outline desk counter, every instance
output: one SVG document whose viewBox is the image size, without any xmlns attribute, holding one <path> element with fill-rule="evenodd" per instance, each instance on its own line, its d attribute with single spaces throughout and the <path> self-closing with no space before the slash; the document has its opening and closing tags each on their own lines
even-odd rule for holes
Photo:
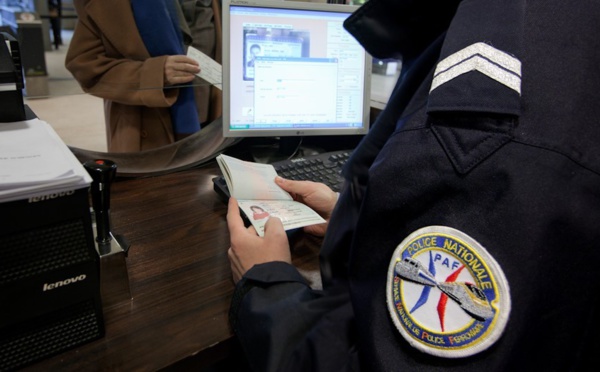
<svg viewBox="0 0 600 372">
<path fill-rule="evenodd" d="M 227 255 L 229 237 L 226 222 L 226 206 L 213 190 L 212 178 L 221 174 L 214 161 L 206 166 L 156 177 L 118 180 L 112 185 L 111 212 L 113 232 L 124 236 L 130 244 L 127 264 L 132 300 L 123 300 L 104 308 L 106 335 L 102 338 L 33 365 L 26 370 L 94 371 L 119 370 L 124 371 L 174 369 L 178 370 L 191 368 L 197 370 L 229 357 L 235 350 L 235 342 L 228 321 L 228 311 L 234 287 Z M 295 264 L 308 272 L 316 271 L 319 240 L 303 235 L 291 244 Z"/>
</svg>

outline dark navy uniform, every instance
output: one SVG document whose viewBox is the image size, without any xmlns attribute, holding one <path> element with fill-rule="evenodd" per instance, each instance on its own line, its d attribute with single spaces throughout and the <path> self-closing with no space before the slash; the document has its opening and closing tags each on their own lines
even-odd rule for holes
<svg viewBox="0 0 600 372">
<path fill-rule="evenodd" d="M 258 371 L 438 371 L 583 370 L 600 346 L 599 306 L 600 206 L 600 3 L 592 1 L 520 0 L 370 0 L 346 22 L 346 27 L 375 58 L 403 57 L 403 72 L 387 106 L 343 170 L 347 181 L 334 212 L 321 252 L 322 290 L 313 290 L 293 266 L 278 262 L 254 266 L 237 285 L 229 317 L 252 368 Z"/>
</svg>

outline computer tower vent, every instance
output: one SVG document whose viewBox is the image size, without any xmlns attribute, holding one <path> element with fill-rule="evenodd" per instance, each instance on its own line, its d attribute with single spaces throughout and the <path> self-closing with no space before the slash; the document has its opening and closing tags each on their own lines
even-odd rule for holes
<svg viewBox="0 0 600 372">
<path fill-rule="evenodd" d="M 42 273 L 67 267 L 80 263 L 94 260 L 93 253 L 89 248 L 82 219 L 75 220 L 49 225 L 4 236 L 0 236 L 0 285 L 6 284 Z"/>
<path fill-rule="evenodd" d="M 0 371 L 10 371 L 18 369 L 77 346 L 99 338 L 104 335 L 104 326 L 95 309 L 93 301 L 90 300 L 48 313 L 41 316 L 13 326 L 2 331 L 0 335 Z"/>
</svg>

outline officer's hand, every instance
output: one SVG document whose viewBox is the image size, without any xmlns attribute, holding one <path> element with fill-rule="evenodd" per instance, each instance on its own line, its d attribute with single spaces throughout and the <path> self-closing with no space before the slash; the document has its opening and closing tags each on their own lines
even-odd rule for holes
<svg viewBox="0 0 600 372">
<path fill-rule="evenodd" d="M 338 194 L 324 184 L 310 181 L 297 181 L 285 179 L 279 176 L 275 178 L 276 184 L 286 191 L 290 193 L 294 199 L 305 204 L 310 207 L 322 216 L 328 222 L 322 224 L 307 226 L 303 230 L 307 232 L 319 236 L 324 236 L 326 231 L 329 220 L 338 198 Z"/>
<path fill-rule="evenodd" d="M 230 235 L 230 242 L 231 246 L 228 251 L 228 255 L 230 262 L 234 282 L 237 283 L 246 272 L 255 265 L 268 262 L 277 261 L 283 261 L 291 264 L 291 256 L 288 239 L 280 219 L 275 217 L 270 217 L 265 226 L 265 232 L 264 237 L 259 237 L 253 227 L 246 228 L 240 214 L 239 208 L 236 198 L 230 197 L 228 205 L 227 223 Z"/>
<path fill-rule="evenodd" d="M 188 83 L 192 81 L 196 74 L 200 72 L 200 67 L 196 61 L 184 55 L 173 55 L 167 57 L 164 69 L 164 74 L 165 86 Z"/>
</svg>

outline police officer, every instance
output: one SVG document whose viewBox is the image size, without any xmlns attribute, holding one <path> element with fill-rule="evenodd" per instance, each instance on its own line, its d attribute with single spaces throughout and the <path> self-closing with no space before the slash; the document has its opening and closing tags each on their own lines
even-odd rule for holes
<svg viewBox="0 0 600 372">
<path fill-rule="evenodd" d="M 280 222 L 274 217 L 267 222 L 264 239 L 243 227 L 235 199 L 230 200 L 228 222 L 231 236 L 230 261 L 236 286 L 229 319 L 253 371 L 432 371 L 583 370 L 600 344 L 598 320 L 600 280 L 596 263 L 600 261 L 600 135 L 598 95 L 600 84 L 600 40 L 596 37 L 600 22 L 600 3 L 569 0 L 453 0 L 370 0 L 348 19 L 345 26 L 375 58 L 403 58 L 403 72 L 384 112 L 380 115 L 343 170 L 347 182 L 339 198 L 322 184 L 277 179 L 278 184 L 323 214 L 329 224 L 313 227 L 313 232 L 325 232 L 321 255 L 322 289 L 313 289 L 291 264 L 289 244 Z"/>
</svg>

